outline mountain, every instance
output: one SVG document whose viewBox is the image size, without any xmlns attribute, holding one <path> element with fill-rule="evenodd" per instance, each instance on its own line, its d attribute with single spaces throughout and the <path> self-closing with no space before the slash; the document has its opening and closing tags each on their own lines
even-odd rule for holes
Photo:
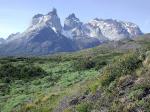
<svg viewBox="0 0 150 112">
<path fill-rule="evenodd" d="M 5 43 L 1 44 L 0 47 L 0 55 L 44 55 L 59 52 L 68 52 L 73 51 L 94 47 L 108 41 L 116 41 L 124 39 L 131 39 L 138 36 L 143 34 L 138 26 L 132 23 L 128 22 L 119 21 L 111 19 L 103 20 L 105 19 L 94 19 L 86 23 L 81 22 L 79 18 L 77 18 L 75 14 L 71 14 L 65 19 L 64 26 L 61 25 L 60 19 L 57 14 L 57 10 L 53 9 L 52 11 L 45 15 L 41 14 L 38 14 L 33 17 L 29 27 L 22 33 L 11 34 L 6 40 Z"/>
<path fill-rule="evenodd" d="M 8 40 L 10 41 L 12 39 L 14 39 L 12 38 L 20 34 L 19 32 L 16 33 L 10 34 L 7 39 Z"/>
<path fill-rule="evenodd" d="M 96 38 L 100 40 L 101 41 L 111 40 L 116 41 L 127 38 L 133 38 L 143 34 L 140 29 L 136 24 L 130 22 L 116 21 L 118 20 L 109 19 L 103 20 L 105 19 L 99 19 L 97 18 L 92 20 L 87 23 L 83 23 L 74 15 L 76 14 L 72 14 L 68 16 L 65 21 L 64 26 L 65 33 L 64 33 L 67 37 L 74 38 L 87 37 Z"/>
<path fill-rule="evenodd" d="M 4 38 L 0 38 L 0 44 L 3 44 L 5 40 Z"/>
<path fill-rule="evenodd" d="M 67 52 L 71 51 L 76 50 L 75 46 L 71 39 L 66 38 L 66 37 L 61 34 L 62 27 L 61 26 L 59 17 L 57 15 L 56 9 L 52 9 L 54 10 L 45 15 L 40 14 L 36 15 L 32 18 L 32 20 L 31 24 L 27 30 L 22 33 L 18 33 L 16 34 L 10 35 L 6 42 L 1 46 L 0 47 L 0 55 L 43 55 L 58 52 Z"/>
</svg>

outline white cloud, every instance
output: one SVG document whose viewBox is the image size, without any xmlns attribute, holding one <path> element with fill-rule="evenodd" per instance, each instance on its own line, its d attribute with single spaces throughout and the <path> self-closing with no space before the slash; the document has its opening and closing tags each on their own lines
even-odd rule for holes
<svg viewBox="0 0 150 112">
<path fill-rule="evenodd" d="M 12 27 L 5 25 L 7 26 L 3 25 L 0 25 L 0 37 L 7 38 L 10 34 L 18 32 L 16 31 L 18 30 L 14 28 L 10 28 Z"/>
</svg>

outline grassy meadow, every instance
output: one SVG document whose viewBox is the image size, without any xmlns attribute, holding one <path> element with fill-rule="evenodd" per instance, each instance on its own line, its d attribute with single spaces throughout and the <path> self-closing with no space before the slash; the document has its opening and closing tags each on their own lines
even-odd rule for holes
<svg viewBox="0 0 150 112">
<path fill-rule="evenodd" d="M 110 112 L 121 112 L 143 111 L 149 112 L 150 108 L 150 69 L 149 71 L 150 63 L 150 39 L 146 40 L 142 38 L 148 38 L 144 37 L 133 41 L 127 41 L 115 43 L 107 43 L 97 47 L 73 53 L 63 53 L 54 55 L 34 57 L 4 57 L 0 58 L 0 112 L 93 112 L 97 112 L 101 111 Z M 130 46 L 129 48 L 126 46 Z"/>
</svg>

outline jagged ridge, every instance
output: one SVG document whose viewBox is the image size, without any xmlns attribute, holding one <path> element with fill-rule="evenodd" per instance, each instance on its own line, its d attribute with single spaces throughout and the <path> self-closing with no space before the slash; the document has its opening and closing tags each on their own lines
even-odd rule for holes
<svg viewBox="0 0 150 112">
<path fill-rule="evenodd" d="M 132 23 L 128 22 L 119 21 L 110 19 L 105 20 L 101 19 L 97 19 L 97 18 L 86 23 L 81 22 L 80 19 L 77 18 L 74 13 L 69 15 L 65 20 L 64 25 L 63 27 L 61 24 L 60 19 L 57 14 L 57 10 L 54 8 L 52 11 L 45 15 L 41 14 L 38 14 L 33 17 L 30 26 L 22 33 L 18 33 L 10 35 L 5 41 L 0 41 L 0 55 L 42 55 L 59 52 L 63 52 L 74 51 L 87 48 L 93 47 L 105 42 L 110 41 L 117 41 L 123 39 L 127 39 L 125 38 L 131 39 L 139 35 L 143 34 L 138 26 Z"/>
</svg>

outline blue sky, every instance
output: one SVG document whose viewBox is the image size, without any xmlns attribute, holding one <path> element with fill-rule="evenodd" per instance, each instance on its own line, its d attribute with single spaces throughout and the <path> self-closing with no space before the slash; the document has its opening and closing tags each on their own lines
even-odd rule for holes
<svg viewBox="0 0 150 112">
<path fill-rule="evenodd" d="M 150 0 L 0 0 L 0 37 L 4 37 L 6 38 L 9 34 L 17 32 L 22 32 L 29 26 L 32 16 L 38 13 L 42 13 L 44 14 L 48 13 L 54 6 L 57 9 L 59 17 L 61 18 L 62 24 L 66 16 L 70 15 L 69 14 L 74 12 L 80 19 L 81 21 L 86 22 L 92 19 L 97 17 L 100 18 L 107 19 L 111 18 L 120 20 L 129 21 L 133 22 L 139 25 L 142 31 L 146 33 L 150 31 L 150 27 L 149 29 L 150 23 L 150 13 L 149 15 L 150 7 Z"/>
</svg>

